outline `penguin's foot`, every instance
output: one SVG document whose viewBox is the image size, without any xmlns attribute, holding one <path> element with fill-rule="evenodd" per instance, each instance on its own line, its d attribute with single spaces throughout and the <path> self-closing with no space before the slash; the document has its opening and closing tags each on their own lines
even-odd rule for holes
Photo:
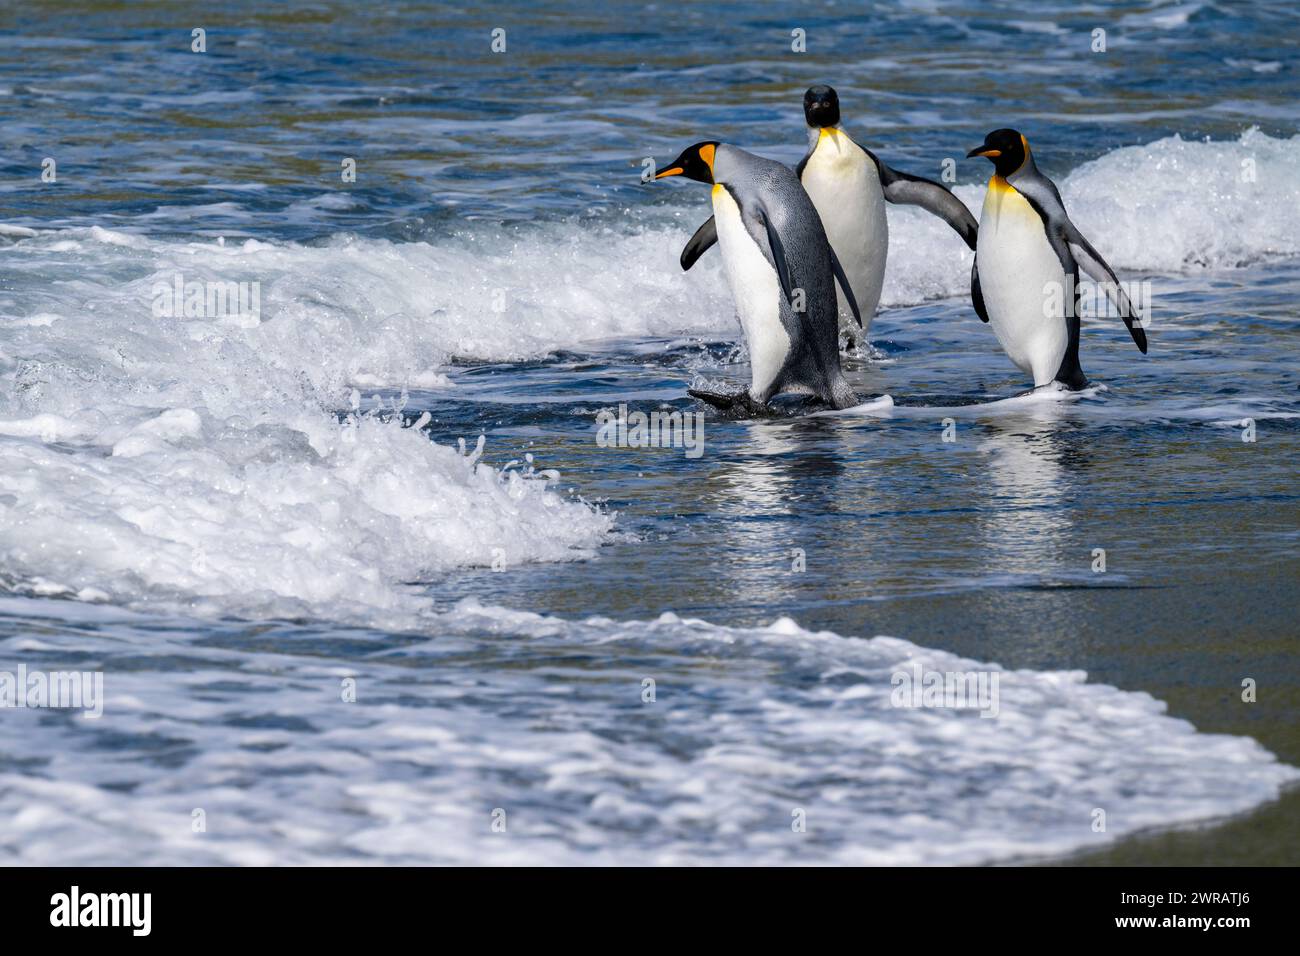
<svg viewBox="0 0 1300 956">
<path fill-rule="evenodd" d="M 773 417 L 776 413 L 768 405 L 759 403 L 746 391 L 724 393 L 692 388 L 688 388 L 687 394 L 734 417 Z"/>
<path fill-rule="evenodd" d="M 863 400 L 842 380 L 829 396 L 818 400 L 822 403 L 836 410 L 841 410 L 862 404 Z"/>
<path fill-rule="evenodd" d="M 1015 397 L 1024 397 L 1038 394 L 1042 395 L 1054 393 L 1066 393 L 1083 390 L 1089 383 L 1085 381 L 1076 387 L 1057 380 L 1041 385 L 1037 386 L 1017 394 Z"/>
</svg>

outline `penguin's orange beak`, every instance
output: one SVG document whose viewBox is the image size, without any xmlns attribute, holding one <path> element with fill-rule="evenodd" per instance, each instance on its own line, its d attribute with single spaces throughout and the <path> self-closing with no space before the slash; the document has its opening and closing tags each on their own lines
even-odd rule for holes
<svg viewBox="0 0 1300 956">
<path fill-rule="evenodd" d="M 682 167 L 678 166 L 672 166 L 656 171 L 654 178 L 656 180 L 672 176 L 681 175 L 684 171 Z"/>
<path fill-rule="evenodd" d="M 983 146 L 983 145 L 968 152 L 967 158 L 981 157 L 996 158 L 1002 155 L 1000 150 Z"/>
</svg>

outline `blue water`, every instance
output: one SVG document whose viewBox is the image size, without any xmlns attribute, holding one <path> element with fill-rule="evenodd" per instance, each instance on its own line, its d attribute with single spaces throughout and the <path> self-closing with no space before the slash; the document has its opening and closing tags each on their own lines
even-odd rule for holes
<svg viewBox="0 0 1300 956">
<path fill-rule="evenodd" d="M 107 701 L 97 721 L 66 710 L 0 710 L 0 858 L 17 863 L 601 862 L 968 863 L 1050 858 L 1294 862 L 1300 684 L 1295 607 L 1300 383 L 1292 358 L 1300 280 L 1300 19 L 1289 4 L 880 4 L 868 17 L 845 5 L 447 5 L 444 4 L 14 7 L 0 22 L 0 669 L 102 670 Z M 1117 319 L 1086 319 L 1081 359 L 1096 387 L 1072 400 L 1013 398 L 1028 386 L 967 301 L 970 252 L 943 224 L 911 208 L 890 207 L 890 266 L 870 348 L 844 361 L 859 394 L 890 398 L 842 415 L 736 423 L 705 414 L 704 451 L 600 447 L 595 418 L 602 408 L 693 411 L 692 382 L 747 382 L 749 369 L 716 251 L 683 275 L 676 255 L 709 209 L 698 183 L 640 184 L 641 166 L 711 137 L 794 164 L 803 153 L 801 92 L 813 82 L 838 88 L 847 129 L 895 167 L 937 178 L 956 159 L 955 192 L 978 214 L 988 164 L 961 158 L 995 126 L 1021 128 L 1080 226 L 1125 279 L 1151 283 L 1150 355 L 1138 355 Z M 894 705 L 893 677 L 909 666 L 1001 675 L 999 716 Z M 157 292 L 179 281 L 257 283 L 257 315 L 160 315 Z M 190 51 L 192 28 L 206 28 L 206 53 Z M 1243 678 L 1261 685 L 1256 703 L 1241 702 Z M 1145 833 L 1194 826 L 1157 845 Z"/>
</svg>

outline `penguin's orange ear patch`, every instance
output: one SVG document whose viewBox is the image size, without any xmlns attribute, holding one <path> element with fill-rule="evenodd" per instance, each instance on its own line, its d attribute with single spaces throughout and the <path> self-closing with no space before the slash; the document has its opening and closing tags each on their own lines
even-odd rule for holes
<svg viewBox="0 0 1300 956">
<path fill-rule="evenodd" d="M 699 149 L 700 157 L 712 172 L 716 150 L 714 144 L 706 144 Z"/>
</svg>

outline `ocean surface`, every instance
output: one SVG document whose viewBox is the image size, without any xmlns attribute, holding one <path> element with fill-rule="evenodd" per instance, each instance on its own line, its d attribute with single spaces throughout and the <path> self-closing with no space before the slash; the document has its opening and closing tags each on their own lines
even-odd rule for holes
<svg viewBox="0 0 1300 956">
<path fill-rule="evenodd" d="M 0 20 L 0 670 L 103 672 L 103 717 L 62 709 L 0 709 L 0 863 L 17 864 L 1300 863 L 1300 481 L 1300 328 L 1300 17 L 1293 3 L 817 3 L 605 4 L 233 3 L 6 4 Z M 1081 356 L 1094 387 L 1070 399 L 1035 394 L 969 306 L 970 252 L 944 224 L 911 207 L 890 207 L 890 265 L 869 348 L 845 360 L 865 406 L 839 414 L 735 422 L 705 414 L 703 453 L 598 444 L 601 409 L 701 411 L 685 394 L 692 382 L 748 382 L 747 361 L 716 249 L 683 274 L 680 247 L 709 212 L 706 186 L 638 178 L 697 140 L 720 139 L 793 164 L 804 152 L 801 93 L 816 82 L 838 88 L 848 131 L 895 167 L 937 179 L 952 159 L 957 193 L 978 215 L 989 165 L 963 156 L 996 126 L 1022 129 L 1081 229 L 1125 280 L 1150 283 L 1150 354 L 1139 355 L 1117 318 L 1086 318 Z M 896 706 L 898 673 L 996 673 L 997 717 L 962 708 Z M 187 316 L 164 292 L 189 283 L 249 283 L 256 308 Z"/>
</svg>

